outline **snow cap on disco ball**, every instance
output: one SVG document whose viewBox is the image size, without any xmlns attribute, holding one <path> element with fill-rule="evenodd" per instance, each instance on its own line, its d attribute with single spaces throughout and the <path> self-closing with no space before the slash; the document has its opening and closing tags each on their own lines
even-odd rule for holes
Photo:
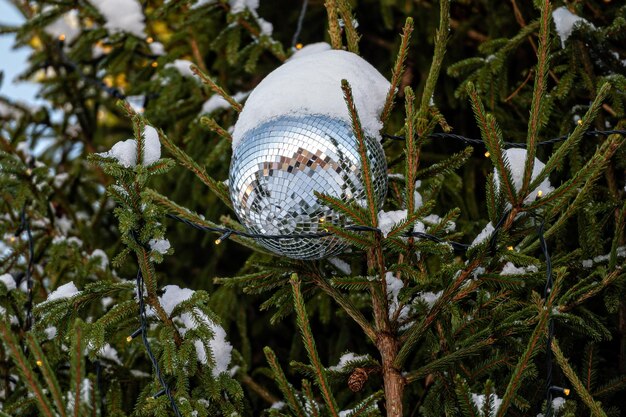
<svg viewBox="0 0 626 417">
<path fill-rule="evenodd" d="M 366 197 L 360 165 L 358 142 L 353 132 L 350 117 L 341 87 L 341 79 L 347 79 L 352 88 L 354 100 L 365 135 L 367 152 L 378 202 L 382 205 L 387 187 L 386 162 L 379 135 L 382 125 L 379 119 L 390 84 L 375 68 L 358 56 L 347 51 L 331 50 L 323 44 L 316 44 L 300 50 L 289 60 L 266 77 L 250 95 L 233 131 L 233 154 L 229 176 L 230 197 L 239 220 L 252 233 L 267 235 L 298 235 L 322 232 L 326 223 L 345 225 L 347 220 L 320 202 L 314 192 L 327 194 L 347 202 L 352 201 L 365 204 Z M 277 254 L 298 259 L 317 259 L 337 254 L 345 248 L 345 243 L 334 235 L 322 238 L 282 237 L 278 239 L 258 239 L 261 244 Z"/>
</svg>

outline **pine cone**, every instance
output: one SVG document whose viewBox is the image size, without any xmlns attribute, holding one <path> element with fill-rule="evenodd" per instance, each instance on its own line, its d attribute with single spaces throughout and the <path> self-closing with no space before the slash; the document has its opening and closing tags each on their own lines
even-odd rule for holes
<svg viewBox="0 0 626 417">
<path fill-rule="evenodd" d="M 368 379 L 368 371 L 364 368 L 355 368 L 348 379 L 348 386 L 352 392 L 358 392 L 362 390 L 364 386 Z"/>
</svg>

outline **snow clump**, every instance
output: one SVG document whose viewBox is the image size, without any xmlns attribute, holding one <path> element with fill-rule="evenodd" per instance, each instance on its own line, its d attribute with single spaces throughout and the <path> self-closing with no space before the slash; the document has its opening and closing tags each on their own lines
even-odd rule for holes
<svg viewBox="0 0 626 417">
<path fill-rule="evenodd" d="M 208 343 L 215 365 L 212 370 L 212 374 L 215 378 L 222 373 L 227 371 L 231 360 L 232 345 L 226 339 L 226 332 L 222 327 L 215 323 L 204 313 L 200 309 L 193 307 L 193 313 L 186 312 L 172 318 L 183 337 L 190 330 L 196 329 L 200 326 L 208 327 L 213 334 L 213 338 Z M 182 288 L 176 285 L 168 285 L 163 288 L 164 294 L 158 299 L 166 313 L 170 316 L 175 308 L 181 303 L 190 299 L 193 295 L 194 291 L 190 289 Z M 205 348 L 205 344 L 200 340 L 195 340 L 194 344 L 198 361 L 204 364 L 208 364 L 208 356 Z"/>
<path fill-rule="evenodd" d="M 182 59 L 175 59 L 173 62 L 166 64 L 164 68 L 173 68 L 177 70 L 183 77 L 192 77 L 195 75 L 192 71 L 190 66 L 194 64 L 191 61 Z"/>
<path fill-rule="evenodd" d="M 534 265 L 530 265 L 526 267 L 517 267 L 511 262 L 507 262 L 504 266 L 500 274 L 501 275 L 521 275 L 529 273 L 534 273 L 538 272 L 538 268 Z"/>
<path fill-rule="evenodd" d="M 396 313 L 399 307 L 400 303 L 398 297 L 400 292 L 404 286 L 403 281 L 398 278 L 391 272 L 387 272 L 386 277 L 387 295 L 389 303 L 389 308 L 388 315 L 391 319 Z M 408 315 L 410 310 L 409 306 L 405 305 L 402 309 L 398 315 L 398 320 L 403 321 Z"/>
<path fill-rule="evenodd" d="M 344 78 L 350 83 L 356 107 L 364 130 L 366 134 L 380 139 L 379 131 L 383 127 L 379 117 L 384 105 L 390 84 L 373 66 L 357 55 L 350 52 L 338 50 L 323 50 L 300 55 L 296 54 L 288 61 L 269 74 L 251 93 L 233 131 L 233 149 L 237 147 L 241 140 L 248 131 L 271 119 L 284 115 L 323 115 L 339 119 L 349 124 L 351 120 L 344 98 L 341 83 Z"/>
<path fill-rule="evenodd" d="M 170 249 L 171 245 L 168 239 L 150 239 L 149 243 L 151 250 L 152 250 L 161 254 L 164 254 Z"/>
<path fill-rule="evenodd" d="M 514 148 L 505 150 L 504 153 L 505 161 L 508 160 L 514 188 L 519 191 L 522 187 L 527 151 L 524 149 L 518 149 Z M 527 203 L 533 202 L 537 197 L 537 192 L 542 190 L 543 196 L 545 196 L 554 190 L 547 177 L 541 183 L 535 190 L 532 190 L 526 198 L 524 202 Z M 535 158 L 531 178 L 531 182 L 538 176 L 545 166 L 539 159 Z M 497 190 L 500 185 L 500 179 L 495 167 L 494 170 L 494 181 Z"/>
<path fill-rule="evenodd" d="M 7 273 L 7 274 L 0 275 L 0 281 L 4 284 L 7 289 L 7 291 L 11 291 L 16 289 L 16 283 L 14 279 L 11 275 Z"/>
<path fill-rule="evenodd" d="M 57 288 L 56 290 L 49 294 L 46 301 L 52 301 L 62 299 L 70 298 L 76 295 L 80 294 L 80 292 L 72 281 Z"/>
<path fill-rule="evenodd" d="M 492 235 L 495 229 L 492 223 L 490 221 L 484 228 L 476 237 L 471 244 L 470 247 L 476 246 L 484 241 Z"/>
<path fill-rule="evenodd" d="M 104 27 L 110 32 L 114 34 L 123 32 L 131 34 L 139 38 L 145 38 L 145 26 L 144 17 L 141 4 L 135 0 L 89 0 L 104 18 L 106 22 Z"/>
<path fill-rule="evenodd" d="M 357 355 L 351 352 L 347 352 L 341 356 L 337 365 L 331 366 L 328 369 L 332 371 L 341 372 L 345 371 L 345 369 L 349 362 L 363 361 L 368 359 L 368 355 Z"/>
<path fill-rule="evenodd" d="M 492 395 L 492 403 L 490 411 L 488 416 L 485 416 L 482 411 L 485 403 L 486 398 L 484 394 L 476 394 L 472 393 L 472 400 L 475 405 L 483 417 L 495 417 L 502 403 L 502 399 L 495 394 Z"/>
<path fill-rule="evenodd" d="M 128 140 L 117 142 L 109 151 L 97 154 L 103 157 L 116 159 L 121 165 L 128 168 L 136 166 L 137 160 L 137 144 L 135 139 L 128 139 Z M 143 163 L 144 167 L 157 161 L 161 156 L 161 146 L 158 133 L 152 126 L 145 126 L 144 133 L 144 142 Z"/>
<path fill-rule="evenodd" d="M 585 19 L 570 12 L 564 5 L 552 11 L 552 17 L 558 34 L 561 40 L 562 47 L 565 48 L 565 43 L 572 33 L 575 27 L 579 25 L 587 25 L 594 29 L 596 29 L 594 25 Z"/>
<path fill-rule="evenodd" d="M 200 114 L 206 114 L 211 113 L 217 110 L 230 108 L 231 106 L 220 94 L 215 94 L 209 98 L 203 105 Z M 237 102 L 240 103 L 249 95 L 249 92 L 238 92 L 231 97 Z"/>
</svg>

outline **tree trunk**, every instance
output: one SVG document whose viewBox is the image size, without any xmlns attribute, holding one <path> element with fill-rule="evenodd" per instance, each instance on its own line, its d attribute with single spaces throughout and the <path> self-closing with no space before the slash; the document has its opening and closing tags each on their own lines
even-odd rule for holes
<svg viewBox="0 0 626 417">
<path fill-rule="evenodd" d="M 382 371 L 384 383 L 384 389 L 387 413 L 387 417 L 403 417 L 403 407 L 402 400 L 405 381 L 399 370 L 392 365 L 396 357 L 398 349 L 396 340 L 393 335 L 387 333 L 383 333 L 379 335 L 378 348 L 381 355 L 382 363 Z"/>
</svg>

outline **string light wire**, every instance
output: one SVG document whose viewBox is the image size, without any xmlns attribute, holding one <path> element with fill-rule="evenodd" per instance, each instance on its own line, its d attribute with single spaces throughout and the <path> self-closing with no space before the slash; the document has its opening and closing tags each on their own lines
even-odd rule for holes
<svg viewBox="0 0 626 417">
<path fill-rule="evenodd" d="M 292 40 L 292 47 L 297 49 L 298 41 L 303 25 L 303 23 L 307 10 L 308 4 L 308 0 L 303 0 L 301 10 L 298 19 L 295 33 L 294 34 Z"/>
<path fill-rule="evenodd" d="M 141 327 L 141 334 L 144 346 L 159 381 L 163 389 L 158 393 L 164 393 L 168 398 L 172 408 L 177 417 L 182 417 L 171 391 L 171 389 L 165 380 L 162 374 L 157 360 L 153 354 L 147 333 L 148 327 L 148 321 L 145 306 L 143 291 L 144 284 L 143 275 L 141 272 L 141 268 L 138 268 L 136 280 L 138 303 L 139 301 L 139 311 Z M 156 394 L 151 398 L 157 398 Z"/>
<path fill-rule="evenodd" d="M 448 133 L 431 133 L 428 137 L 432 139 L 454 139 L 472 145 L 480 145 L 485 146 L 484 140 L 475 138 L 471 138 L 456 134 Z M 605 136 L 613 134 L 626 135 L 626 130 L 591 130 L 589 131 L 583 132 L 583 136 L 596 136 L 600 135 Z M 570 135 L 563 135 L 561 136 L 536 143 L 539 146 L 552 145 L 566 140 Z M 528 144 L 521 142 L 504 142 L 504 148 L 516 148 L 525 149 Z M 403 136 L 386 134 L 382 134 L 383 139 L 402 141 L 407 139 Z M 485 157 L 490 157 L 489 152 L 485 152 Z"/>
<path fill-rule="evenodd" d="M 544 417 L 553 417 L 553 406 L 552 401 L 554 392 L 561 393 L 566 396 L 569 395 L 569 389 L 558 387 L 552 385 L 553 371 L 553 366 L 552 341 L 554 337 L 554 322 L 552 312 L 549 312 L 548 325 L 546 343 L 546 356 L 545 360 L 546 374 L 545 391 L 546 401 Z M 554 282 L 553 283 L 552 263 L 551 258 L 544 235 L 545 225 L 545 219 L 540 216 L 534 215 L 535 222 L 539 221 L 537 228 L 537 233 L 541 250 L 544 256 L 546 264 L 546 281 L 543 295 L 544 301 L 544 305 L 548 305 L 548 301 L 551 296 Z"/>
<path fill-rule="evenodd" d="M 213 227 L 205 226 L 173 214 L 169 213 L 165 216 L 190 226 L 201 231 L 217 233 L 222 236 L 215 241 L 217 245 L 232 235 L 255 239 L 279 240 L 284 239 L 320 239 L 336 235 L 335 233 L 328 231 L 309 233 L 305 233 L 293 235 L 289 234 L 259 234 L 223 227 Z M 435 242 L 448 244 L 458 251 L 465 251 L 470 245 L 453 241 L 445 240 L 429 233 L 412 231 L 408 231 L 402 234 L 402 237 L 416 237 Z M 383 234 L 382 230 L 374 227 L 359 225 L 347 225 L 342 226 L 343 230 L 359 232 L 371 232 Z"/>
</svg>

